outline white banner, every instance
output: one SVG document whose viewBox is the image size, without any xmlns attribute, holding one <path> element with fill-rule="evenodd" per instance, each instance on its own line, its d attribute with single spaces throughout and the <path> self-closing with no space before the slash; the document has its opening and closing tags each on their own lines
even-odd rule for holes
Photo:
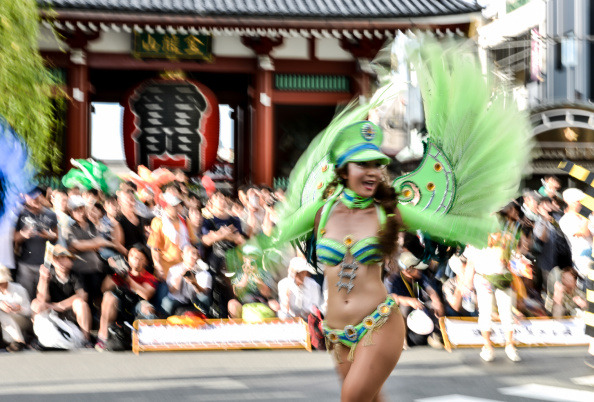
<svg viewBox="0 0 594 402">
<path fill-rule="evenodd" d="M 581 318 L 567 318 L 565 319 L 525 319 L 514 325 L 514 339 L 519 346 L 558 346 L 585 345 L 589 344 L 589 338 L 585 333 L 585 324 Z M 476 319 L 446 317 L 439 320 L 445 344 L 448 349 L 460 347 L 474 347 L 483 345 L 483 340 Z M 499 322 L 493 322 L 491 337 L 494 344 L 503 345 L 505 341 L 504 333 Z"/>
<path fill-rule="evenodd" d="M 301 319 L 295 319 L 288 321 L 281 321 L 276 318 L 258 323 L 246 323 L 239 320 L 208 320 L 199 322 L 195 325 L 174 325 L 164 320 L 136 320 L 135 325 L 136 330 L 133 341 L 133 350 L 137 352 L 144 351 L 187 350 L 242 349 L 256 349 L 303 348 L 311 350 L 308 328 L 307 324 Z"/>
</svg>

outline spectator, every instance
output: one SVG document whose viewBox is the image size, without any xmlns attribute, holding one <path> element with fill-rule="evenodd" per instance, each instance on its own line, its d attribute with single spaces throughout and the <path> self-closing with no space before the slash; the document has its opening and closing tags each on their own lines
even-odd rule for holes
<svg viewBox="0 0 594 402">
<path fill-rule="evenodd" d="M 155 318 L 155 308 L 148 302 L 155 294 L 157 283 L 157 279 L 145 269 L 149 258 L 143 253 L 144 245 L 138 244 L 132 247 L 128 254 L 127 265 L 122 258 L 112 257 L 109 261 L 111 266 L 116 269 L 116 273 L 105 278 L 101 289 L 104 293 L 101 308 L 100 323 L 97 342 L 95 346 L 97 350 L 105 350 L 109 327 L 118 317 L 118 313 L 125 315 L 124 320 L 133 320 L 138 317 L 146 319 Z"/>
<path fill-rule="evenodd" d="M 66 234 L 67 245 L 71 250 L 81 257 L 72 264 L 72 270 L 79 278 L 82 281 L 83 287 L 89 298 L 88 301 L 91 306 L 101 297 L 99 290 L 101 282 L 103 279 L 103 262 L 101 261 L 98 253 L 100 249 L 108 247 L 113 247 L 113 243 L 100 235 L 95 225 L 88 219 L 85 201 L 80 197 L 71 197 L 69 204 L 71 215 L 74 221 L 70 226 Z"/>
<path fill-rule="evenodd" d="M 80 280 L 77 275 L 71 272 L 73 261 L 76 257 L 63 246 L 55 245 L 53 252 L 53 269 L 49 269 L 43 265 L 40 266 L 40 277 L 37 289 L 37 296 L 30 305 L 35 317 L 36 315 L 49 310 L 55 311 L 60 317 L 69 321 L 77 323 L 88 342 L 90 338 L 91 320 L 91 315 L 89 306 L 87 303 L 87 295 Z"/>
<path fill-rule="evenodd" d="M 536 265 L 538 269 L 534 272 L 536 282 L 539 287 L 546 287 L 548 273 L 556 266 L 563 266 L 572 265 L 571 250 L 569 245 L 557 222 L 551 214 L 554 208 L 551 199 L 547 198 L 543 198 L 539 204 L 539 212 L 540 218 L 536 223 L 533 230 L 533 251 L 536 258 Z"/>
<path fill-rule="evenodd" d="M 193 246 L 197 247 L 199 251 L 202 251 L 202 227 L 203 219 L 202 214 L 199 208 L 191 206 L 188 212 L 188 227 L 189 231 L 190 241 Z"/>
<path fill-rule="evenodd" d="M 190 243 L 188 230 L 185 222 L 178 213 L 178 207 L 181 202 L 181 200 L 170 193 L 166 193 L 163 198 L 166 204 L 164 209 L 164 213 L 161 218 L 155 217 L 151 224 L 151 234 L 148 240 L 148 245 L 151 249 L 155 271 L 154 273 L 158 280 L 166 280 L 169 269 L 173 266 L 182 262 L 182 249 Z"/>
<path fill-rule="evenodd" d="M 274 311 L 278 311 L 280 308 L 277 301 L 272 298 L 271 279 L 266 272 L 258 268 L 258 264 L 261 264 L 263 253 L 257 248 L 250 245 L 245 245 L 242 250 L 243 258 L 242 271 L 236 274 L 233 280 L 233 288 L 236 298 L 229 300 L 228 306 L 228 310 L 230 318 L 242 318 L 242 305 L 250 303 L 259 303 L 266 304 Z"/>
<path fill-rule="evenodd" d="M 168 315 L 179 315 L 186 311 L 195 311 L 197 308 L 207 315 L 211 302 L 210 296 L 212 285 L 212 277 L 208 270 L 208 266 L 203 261 L 199 259 L 199 253 L 197 249 L 190 245 L 186 245 L 183 251 L 183 262 L 172 267 L 169 271 L 167 281 L 169 292 L 162 302 L 162 309 Z"/>
<path fill-rule="evenodd" d="M 73 220 L 70 216 L 68 212 L 68 196 L 66 192 L 62 190 L 54 190 L 52 193 L 52 199 L 51 197 L 54 213 L 56 214 L 58 227 L 58 243 L 65 247 L 66 247 L 66 235 L 65 233 L 73 222 Z"/>
<path fill-rule="evenodd" d="M 530 225 L 532 228 L 539 218 L 538 208 L 538 204 L 542 197 L 538 192 L 531 190 L 526 190 L 523 195 L 523 199 L 522 210 L 525 218 L 524 223 Z"/>
<path fill-rule="evenodd" d="M 579 310 L 583 310 L 587 308 L 587 302 L 584 292 L 578 289 L 577 284 L 578 273 L 572 266 L 561 269 L 557 267 L 552 270 L 549 278 L 547 297 L 545 307 L 549 314 L 556 318 L 561 318 L 565 316 L 576 316 Z"/>
<path fill-rule="evenodd" d="M 119 253 L 125 256 L 127 255 L 128 251 L 118 239 L 115 239 L 116 229 L 120 224 L 118 221 L 119 213 L 119 205 L 117 199 L 113 197 L 106 197 L 104 204 L 105 215 L 100 220 L 96 226 L 101 236 L 107 240 L 111 241 L 113 243 L 113 247 L 109 248 L 103 248 L 99 250 L 100 257 L 105 260 Z"/>
<path fill-rule="evenodd" d="M 244 243 L 244 239 L 240 221 L 238 218 L 229 215 L 229 202 L 227 196 L 218 190 L 213 195 L 210 200 L 208 206 L 208 210 L 212 216 L 204 219 L 202 227 L 202 241 L 205 247 L 205 256 L 208 263 L 215 272 L 220 271 L 224 262 L 226 252 L 231 249 Z"/>
<path fill-rule="evenodd" d="M 42 206 L 41 201 L 42 193 L 38 188 L 25 195 L 25 207 L 18 219 L 14 236 L 15 245 L 19 250 L 17 261 L 18 265 L 18 275 L 17 280 L 27 291 L 31 299 L 35 297 L 35 292 L 39 278 L 39 266 L 43 263 L 44 253 L 47 241 L 54 243 L 58 240 L 57 219 L 56 214 L 48 209 Z"/>
<path fill-rule="evenodd" d="M 553 199 L 562 197 L 559 191 L 561 187 L 561 183 L 558 177 L 553 175 L 547 175 L 542 181 L 542 185 L 538 191 L 539 194 L 543 197 L 549 198 Z"/>
<path fill-rule="evenodd" d="M 448 316 L 460 316 L 465 317 L 477 315 L 476 308 L 476 295 L 473 289 L 472 282 L 472 278 L 468 277 L 466 269 L 467 262 L 466 257 L 455 255 L 448 260 L 448 265 L 454 275 L 443 284 L 442 290 L 444 298 L 445 314 Z"/>
<path fill-rule="evenodd" d="M 261 232 L 264 219 L 266 213 L 263 207 L 265 204 L 258 189 L 252 186 L 247 192 L 248 201 L 245 213 L 245 219 L 248 237 L 251 237 Z"/>
<path fill-rule="evenodd" d="M 118 200 L 120 212 L 116 219 L 118 223 L 113 223 L 114 227 L 113 235 L 114 243 L 122 246 L 128 251 L 134 244 L 139 243 L 145 244 L 147 238 L 145 232 L 145 227 L 149 222 L 137 212 L 137 201 L 134 196 L 134 190 L 128 187 L 124 187 L 124 190 L 118 191 Z M 121 254 L 127 254 L 127 252 Z"/>
<path fill-rule="evenodd" d="M 0 264 L 0 322 L 2 339 L 7 345 L 6 350 L 10 352 L 16 352 L 20 351 L 25 347 L 26 341 L 25 333 L 30 329 L 31 325 L 30 314 L 31 316 L 30 301 L 27 292 L 21 285 L 12 282 L 12 278 L 9 269 Z"/>
<path fill-rule="evenodd" d="M 437 318 L 444 316 L 444 308 L 436 290 L 429 279 L 423 272 L 428 266 L 413 255 L 411 252 L 405 251 L 400 254 L 399 259 L 400 274 L 393 279 L 391 292 L 395 300 L 399 305 L 403 316 L 406 320 L 413 310 L 424 310 L 434 324 L 434 329 L 432 333 L 428 335 L 418 334 L 413 332 L 407 328 L 406 343 L 410 346 L 428 344 L 433 347 L 437 348 L 442 347 Z"/>
<path fill-rule="evenodd" d="M 93 188 L 94 189 L 90 189 L 83 191 L 82 196 L 86 206 L 90 207 L 95 204 L 101 202 L 101 200 L 100 195 L 98 190 Z"/>
<path fill-rule="evenodd" d="M 506 345 L 505 350 L 507 357 L 512 361 L 517 362 L 521 360 L 513 341 L 513 331 L 511 274 L 508 270 L 509 257 L 505 257 L 506 251 L 505 236 L 498 233 L 490 235 L 489 247 L 481 250 L 468 246 L 464 253 L 468 260 L 467 267 L 474 276 L 474 286 L 476 291 L 479 317 L 478 322 L 479 328 L 484 339 L 484 345 L 479 356 L 488 363 L 494 360 L 494 351 L 491 339 L 493 305 L 495 301 L 505 336 Z"/>
<path fill-rule="evenodd" d="M 308 275 L 316 273 L 313 268 L 304 257 L 295 257 L 290 261 L 288 276 L 278 283 L 278 289 L 280 309 L 278 313 L 279 318 L 284 319 L 296 317 L 300 317 L 307 321 L 309 314 L 314 314 L 314 308 L 320 309 L 323 304 L 321 286 L 313 279 Z"/>
<path fill-rule="evenodd" d="M 563 198 L 567 205 L 565 213 L 559 222 L 559 226 L 569 242 L 573 263 L 582 278 L 587 276 L 592 259 L 592 241 L 593 239 L 589 224 L 589 220 L 580 215 L 581 206 L 580 201 L 584 198 L 585 194 L 580 190 L 575 188 L 571 188 L 563 191 Z"/>
</svg>

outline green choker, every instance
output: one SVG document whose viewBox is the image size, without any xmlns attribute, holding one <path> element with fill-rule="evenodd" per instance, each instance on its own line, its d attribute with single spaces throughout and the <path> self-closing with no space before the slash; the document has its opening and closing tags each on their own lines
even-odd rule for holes
<svg viewBox="0 0 594 402">
<path fill-rule="evenodd" d="M 340 199 L 342 203 L 350 209 L 358 208 L 359 209 L 364 209 L 369 207 L 374 201 L 373 197 L 364 198 L 359 195 L 353 191 L 347 188 L 345 188 Z"/>
</svg>

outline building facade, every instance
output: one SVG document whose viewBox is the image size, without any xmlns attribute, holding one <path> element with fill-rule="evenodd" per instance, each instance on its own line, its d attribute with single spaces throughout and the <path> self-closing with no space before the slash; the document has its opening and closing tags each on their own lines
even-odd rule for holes
<svg viewBox="0 0 594 402">
<path fill-rule="evenodd" d="M 186 157 L 170 144 L 177 129 L 182 135 L 188 114 L 179 110 L 182 106 L 206 114 L 201 108 L 203 94 L 187 95 L 200 85 L 213 93 L 212 102 L 227 105 L 233 110 L 235 154 L 234 175 L 237 181 L 272 184 L 275 177 L 285 176 L 313 136 L 331 120 L 337 105 L 344 104 L 359 96 L 369 96 L 375 79 L 368 63 L 384 45 L 400 31 L 417 29 L 446 32 L 467 36 L 473 22 L 481 18 L 479 6 L 462 0 L 413 2 L 400 0 L 378 2 L 369 0 L 343 1 L 185 2 L 170 0 L 137 1 L 101 0 L 40 0 L 43 23 L 40 41 L 42 56 L 65 77 L 64 87 L 70 98 L 67 113 L 65 148 L 66 159 L 90 157 L 89 123 L 91 102 L 116 102 L 133 111 L 132 139 L 143 138 L 150 142 L 141 150 L 154 149 L 155 154 L 142 156 L 153 168 Z M 148 82 L 152 86 L 143 93 L 165 91 L 169 97 L 148 97 L 162 100 L 161 104 L 137 99 L 140 95 L 135 90 Z M 147 110 L 143 121 L 135 108 L 136 103 L 162 109 L 158 112 Z M 185 95 L 178 98 L 164 80 L 185 81 L 174 89 Z M 166 127 L 164 121 L 175 121 L 182 126 Z M 181 138 L 192 146 L 191 133 Z M 153 135 L 138 135 L 143 130 L 153 130 Z M 172 101 L 178 109 L 167 115 Z M 53 36 L 52 29 L 60 33 L 60 41 Z M 208 143 L 208 137 L 201 133 L 202 143 Z M 179 106 L 174 99 L 186 99 Z M 127 159 L 131 169 L 136 161 Z M 152 115 L 155 123 L 146 125 Z"/>
<path fill-rule="evenodd" d="M 552 174 L 563 176 L 568 185 L 570 178 L 557 168 L 559 161 L 569 159 L 590 169 L 594 168 L 594 118 L 592 64 L 594 7 L 589 0 L 503 0 L 491 3 L 491 21 L 478 29 L 478 42 L 483 50 L 485 59 L 494 64 L 500 78 L 512 89 L 519 104 L 530 112 L 536 146 L 532 169 L 534 186 L 545 175 Z"/>
</svg>

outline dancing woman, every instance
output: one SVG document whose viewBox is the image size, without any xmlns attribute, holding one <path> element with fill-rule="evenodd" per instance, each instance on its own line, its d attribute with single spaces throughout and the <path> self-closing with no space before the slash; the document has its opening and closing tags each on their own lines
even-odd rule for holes
<svg viewBox="0 0 594 402">
<path fill-rule="evenodd" d="M 327 347 L 335 356 L 337 370 L 343 380 L 341 401 L 381 401 L 380 389 L 396 365 L 402 351 L 405 333 L 404 322 L 395 302 L 387 293 L 381 277 L 383 261 L 396 256 L 398 232 L 400 228 L 395 190 L 386 184 L 385 167 L 390 159 L 379 151 L 382 140 L 381 129 L 370 122 L 364 121 L 346 127 L 338 136 L 331 152 L 331 158 L 334 163 L 336 178 L 327 188 L 334 193 L 317 213 L 314 230 L 316 242 L 315 246 L 318 263 L 322 265 L 328 286 L 328 304 L 324 330 Z"/>
<path fill-rule="evenodd" d="M 404 340 L 404 322 L 394 301 L 388 296 L 381 280 L 381 263 L 396 257 L 397 230 L 421 231 L 433 240 L 453 244 L 471 244 L 478 248 L 486 247 L 488 235 L 501 229 L 493 214 L 516 196 L 531 147 L 529 123 L 525 115 L 519 112 L 502 92 L 496 90 L 484 77 L 476 55 L 465 47 L 455 45 L 443 46 L 428 39 L 422 39 L 419 47 L 411 46 L 410 55 L 423 97 L 427 132 L 424 156 L 418 168 L 388 184 L 384 182 L 384 167 L 390 160 L 380 150 L 383 135 L 380 128 L 366 119 L 383 105 L 394 104 L 394 87 L 389 83 L 379 89 L 368 104 L 349 106 L 336 116 L 327 128 L 313 140 L 291 173 L 286 200 L 279 209 L 279 223 L 271 240 L 276 247 L 290 241 L 307 244 L 306 253 L 309 260 L 323 270 L 328 286 L 328 306 L 324 326 L 327 346 L 335 357 L 337 369 L 342 379 L 342 401 L 381 401 L 380 389 L 399 360 Z"/>
</svg>

